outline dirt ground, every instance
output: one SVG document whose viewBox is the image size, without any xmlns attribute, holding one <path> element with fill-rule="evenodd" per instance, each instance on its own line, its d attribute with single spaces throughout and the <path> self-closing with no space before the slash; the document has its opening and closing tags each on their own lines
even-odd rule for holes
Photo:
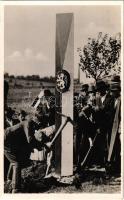
<svg viewBox="0 0 124 200">
<path fill-rule="evenodd" d="M 104 169 L 99 169 L 95 167 L 91 169 L 86 169 L 79 175 L 75 174 L 73 177 L 73 181 L 70 185 L 70 183 L 63 183 L 59 181 L 54 177 L 50 177 L 44 180 L 44 176 L 46 167 L 44 164 L 39 163 L 36 165 L 32 165 L 22 170 L 22 193 L 120 193 L 121 187 L 121 178 L 118 176 L 110 176 L 106 175 L 106 173 Z M 4 192 L 7 193 L 11 193 L 11 182 L 7 183 L 5 181 Z"/>
</svg>

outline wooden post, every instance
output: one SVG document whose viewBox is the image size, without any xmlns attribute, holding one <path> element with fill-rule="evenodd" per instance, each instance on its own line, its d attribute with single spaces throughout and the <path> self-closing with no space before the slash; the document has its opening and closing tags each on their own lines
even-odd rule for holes
<svg viewBox="0 0 124 200">
<path fill-rule="evenodd" d="M 56 111 L 69 116 L 73 119 L 73 88 L 74 66 L 74 18 L 72 13 L 68 13 L 66 14 L 57 14 L 56 17 L 56 76 L 61 70 L 65 70 L 69 73 L 70 77 L 70 86 L 66 92 L 59 92 L 56 88 Z M 67 123 L 67 124 L 57 139 L 55 145 L 55 163 L 56 173 L 62 176 L 68 176 L 73 174 L 73 127 L 71 123 Z M 64 117 L 63 117 L 56 112 L 56 131 L 60 127 L 61 123 L 64 123 Z"/>
</svg>

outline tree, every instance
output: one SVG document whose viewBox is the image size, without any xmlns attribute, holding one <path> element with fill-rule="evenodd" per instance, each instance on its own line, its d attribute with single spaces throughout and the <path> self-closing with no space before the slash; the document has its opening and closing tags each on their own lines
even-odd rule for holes
<svg viewBox="0 0 124 200">
<path fill-rule="evenodd" d="M 82 71 L 86 73 L 86 77 L 91 78 L 91 77 L 95 79 L 95 81 L 102 79 L 110 75 L 114 72 L 115 73 L 120 73 L 120 58 L 121 44 L 120 33 L 113 38 L 108 36 L 108 34 L 105 34 L 104 37 L 101 31 L 98 35 L 97 39 L 94 39 L 88 38 L 88 44 L 83 47 L 85 48 L 78 48 L 78 50 L 80 58 L 79 66 L 82 70 Z"/>
</svg>

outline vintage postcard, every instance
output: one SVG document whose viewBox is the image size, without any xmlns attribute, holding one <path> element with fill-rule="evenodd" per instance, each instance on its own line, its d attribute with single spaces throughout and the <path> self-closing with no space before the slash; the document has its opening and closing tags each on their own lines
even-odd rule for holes
<svg viewBox="0 0 124 200">
<path fill-rule="evenodd" d="M 1 172 L 1 196 L 3 199 L 26 198 L 36 199 L 45 198 L 50 198 L 99 199 L 103 198 L 114 199 L 123 199 L 123 115 L 122 117 L 123 108 L 123 10 L 121 1 L 83 2 L 36 2 L 38 1 L 16 2 L 6 1 L 1 3 L 0 8 L 0 23 L 1 55 L 0 68 L 1 94 L 1 163 L 0 168 Z"/>
</svg>

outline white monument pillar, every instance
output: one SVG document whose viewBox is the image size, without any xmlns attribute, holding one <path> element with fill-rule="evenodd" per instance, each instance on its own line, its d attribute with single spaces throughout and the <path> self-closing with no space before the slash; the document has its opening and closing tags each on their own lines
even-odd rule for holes
<svg viewBox="0 0 124 200">
<path fill-rule="evenodd" d="M 57 111 L 65 115 L 69 116 L 73 121 L 73 90 L 74 68 L 74 17 L 72 13 L 69 13 L 65 14 L 57 14 L 56 17 L 56 78 L 59 72 L 61 77 L 65 82 L 65 85 L 62 85 L 61 89 L 65 87 L 66 89 L 62 91 L 63 90 L 59 91 L 57 88 L 56 90 L 56 130 L 58 129 L 62 122 L 63 124 L 65 119 L 65 118 L 58 114 Z M 56 173 L 62 176 L 68 176 L 73 174 L 73 126 L 72 124 L 68 122 L 64 129 L 63 129 L 61 134 L 59 136 L 56 141 L 55 148 L 55 153 Z M 62 76 L 61 76 L 61 72 L 66 74 L 67 71 L 69 80 L 69 84 L 66 85 L 66 79 Z"/>
</svg>

